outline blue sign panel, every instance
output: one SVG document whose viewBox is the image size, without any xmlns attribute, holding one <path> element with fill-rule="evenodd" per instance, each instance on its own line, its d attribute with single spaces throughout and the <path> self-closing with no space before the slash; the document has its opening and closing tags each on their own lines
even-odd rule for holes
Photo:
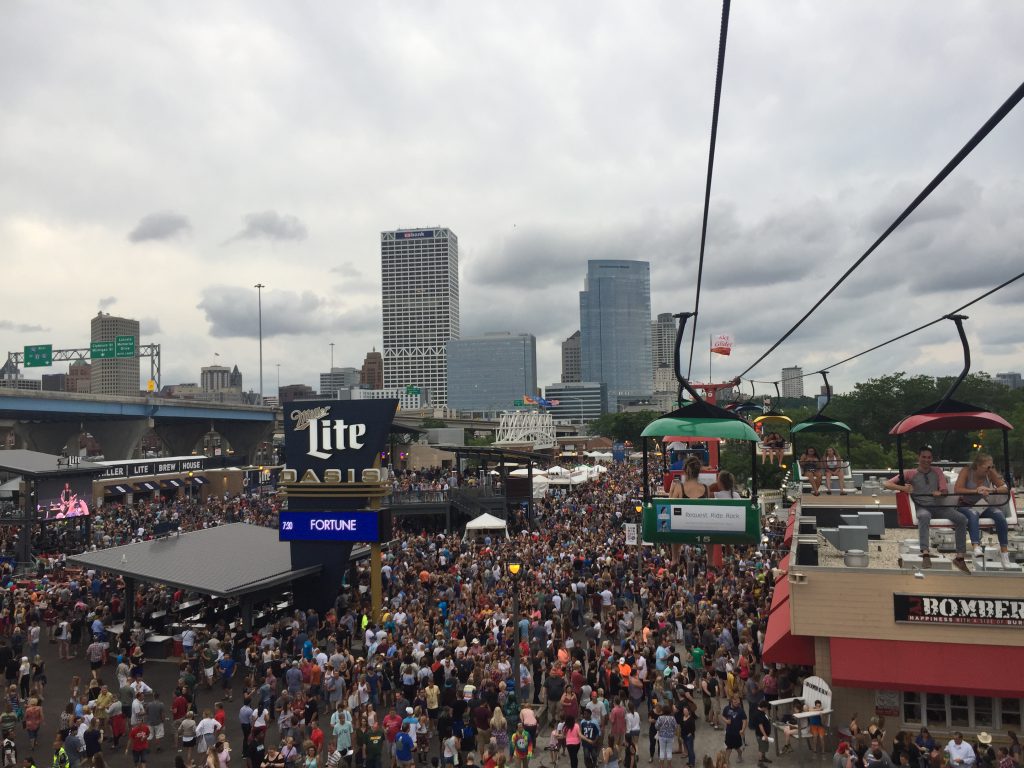
<svg viewBox="0 0 1024 768">
<path fill-rule="evenodd" d="M 309 512 L 281 511 L 279 515 L 279 541 L 336 541 L 375 542 L 380 541 L 379 513 L 374 511 L 313 511 Z"/>
<path fill-rule="evenodd" d="M 406 231 L 397 233 L 398 239 L 408 239 L 431 238 L 435 235 L 433 230 L 421 230 L 419 231 Z"/>
</svg>

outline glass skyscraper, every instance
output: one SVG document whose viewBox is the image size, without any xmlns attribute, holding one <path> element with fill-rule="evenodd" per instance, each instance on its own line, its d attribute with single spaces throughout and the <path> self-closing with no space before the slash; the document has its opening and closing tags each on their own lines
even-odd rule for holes
<svg viewBox="0 0 1024 768">
<path fill-rule="evenodd" d="M 620 402 L 650 398 L 653 383 L 651 331 L 650 271 L 649 262 L 628 260 L 589 260 L 584 290 L 580 292 L 581 375 L 582 381 L 599 382 L 607 385 L 608 408 L 612 412 L 617 411 Z"/>
<path fill-rule="evenodd" d="M 414 386 L 428 389 L 434 405 L 447 404 L 446 346 L 460 335 L 458 254 L 458 238 L 449 228 L 386 231 L 381 233 L 382 294 L 383 316 L 383 383 L 385 388 Z"/>
<path fill-rule="evenodd" d="M 522 400 L 525 395 L 534 396 L 537 392 L 536 359 L 536 338 L 531 334 L 492 333 L 480 337 L 452 340 L 447 347 L 448 393 L 448 406 L 460 411 L 481 412 L 499 412 L 513 409 L 515 400 Z"/>
</svg>

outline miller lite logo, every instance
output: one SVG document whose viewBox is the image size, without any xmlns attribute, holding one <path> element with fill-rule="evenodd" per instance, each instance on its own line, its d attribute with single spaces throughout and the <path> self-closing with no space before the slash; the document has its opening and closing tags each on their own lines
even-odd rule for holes
<svg viewBox="0 0 1024 768">
<path fill-rule="evenodd" d="M 343 419 L 329 419 L 331 406 L 322 406 L 303 410 L 293 410 L 290 415 L 296 431 L 304 430 L 308 432 L 308 446 L 307 455 L 322 460 L 330 458 L 333 453 L 350 449 L 358 450 L 364 447 L 363 438 L 367 432 L 367 425 L 362 423 L 349 424 Z"/>
</svg>

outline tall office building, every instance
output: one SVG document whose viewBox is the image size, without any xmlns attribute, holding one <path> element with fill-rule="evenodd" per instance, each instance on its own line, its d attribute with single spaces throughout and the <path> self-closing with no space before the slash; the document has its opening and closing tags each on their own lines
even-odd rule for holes
<svg viewBox="0 0 1024 768">
<path fill-rule="evenodd" d="M 91 321 L 91 342 L 115 342 L 118 336 L 132 336 L 135 341 L 136 355 L 129 358 L 117 358 L 93 359 L 91 369 L 91 393 L 96 394 L 127 396 L 140 396 L 140 366 L 137 354 L 139 346 L 140 332 L 139 321 L 99 312 Z"/>
<path fill-rule="evenodd" d="M 600 382 L 568 382 L 548 385 L 545 389 L 545 398 L 553 402 L 557 400 L 557 405 L 553 405 L 548 410 L 554 421 L 561 423 L 576 423 L 581 424 L 598 419 L 601 415 L 609 410 L 607 399 L 607 386 Z"/>
<path fill-rule="evenodd" d="M 333 367 L 330 371 L 319 375 L 319 391 L 321 396 L 332 395 L 341 390 L 360 386 L 361 370 L 351 367 Z"/>
<path fill-rule="evenodd" d="M 460 411 L 493 413 L 512 409 L 516 400 L 522 400 L 525 395 L 534 396 L 537 391 L 536 360 L 536 338 L 531 334 L 513 334 L 506 332 L 487 334 L 481 337 L 452 340 L 447 347 L 448 406 Z"/>
<path fill-rule="evenodd" d="M 580 332 L 578 330 L 561 343 L 562 364 L 561 383 L 579 382 L 581 379 L 581 361 Z"/>
<path fill-rule="evenodd" d="M 1024 379 L 1019 372 L 1006 372 L 1004 373 L 998 373 L 994 376 L 996 381 L 1011 389 L 1019 389 L 1024 388 Z"/>
<path fill-rule="evenodd" d="M 651 323 L 651 335 L 652 367 L 656 370 L 661 367 L 667 366 L 671 369 L 674 364 L 674 358 L 676 342 L 677 322 L 671 313 L 660 313 L 655 321 Z"/>
<path fill-rule="evenodd" d="M 781 396 L 785 398 L 800 398 L 804 396 L 803 372 L 801 367 L 797 366 L 782 368 L 781 375 L 780 388 Z"/>
<path fill-rule="evenodd" d="M 360 386 L 369 389 L 383 389 L 383 358 L 381 353 L 374 349 L 367 353 L 362 366 L 360 374 Z"/>
<path fill-rule="evenodd" d="M 580 294 L 581 380 L 607 384 L 608 410 L 616 412 L 620 402 L 650 398 L 653 382 L 651 348 L 650 271 L 648 262 L 625 260 L 590 260 L 584 289 Z"/>
<path fill-rule="evenodd" d="M 207 392 L 219 391 L 231 387 L 231 369 L 225 366 L 215 365 L 213 366 L 205 366 L 201 368 L 201 389 Z"/>
<path fill-rule="evenodd" d="M 91 364 L 83 360 L 77 360 L 70 363 L 66 383 L 66 391 L 71 392 L 88 394 L 91 393 Z"/>
<path fill-rule="evenodd" d="M 449 228 L 386 231 L 381 233 L 384 388 L 415 386 L 428 389 L 435 405 L 447 405 L 447 343 L 460 337 L 458 254 L 458 239 Z"/>
</svg>

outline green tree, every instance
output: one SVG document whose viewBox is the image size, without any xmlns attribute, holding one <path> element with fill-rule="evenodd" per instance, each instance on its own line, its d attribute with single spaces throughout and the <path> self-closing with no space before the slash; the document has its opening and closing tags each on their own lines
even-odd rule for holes
<svg viewBox="0 0 1024 768">
<path fill-rule="evenodd" d="M 642 433 L 646 426 L 662 415 L 656 411 L 640 411 L 638 412 L 627 412 L 603 415 L 589 424 L 588 429 L 590 435 L 607 437 L 613 440 L 632 442 L 635 446 L 639 446 Z"/>
</svg>

